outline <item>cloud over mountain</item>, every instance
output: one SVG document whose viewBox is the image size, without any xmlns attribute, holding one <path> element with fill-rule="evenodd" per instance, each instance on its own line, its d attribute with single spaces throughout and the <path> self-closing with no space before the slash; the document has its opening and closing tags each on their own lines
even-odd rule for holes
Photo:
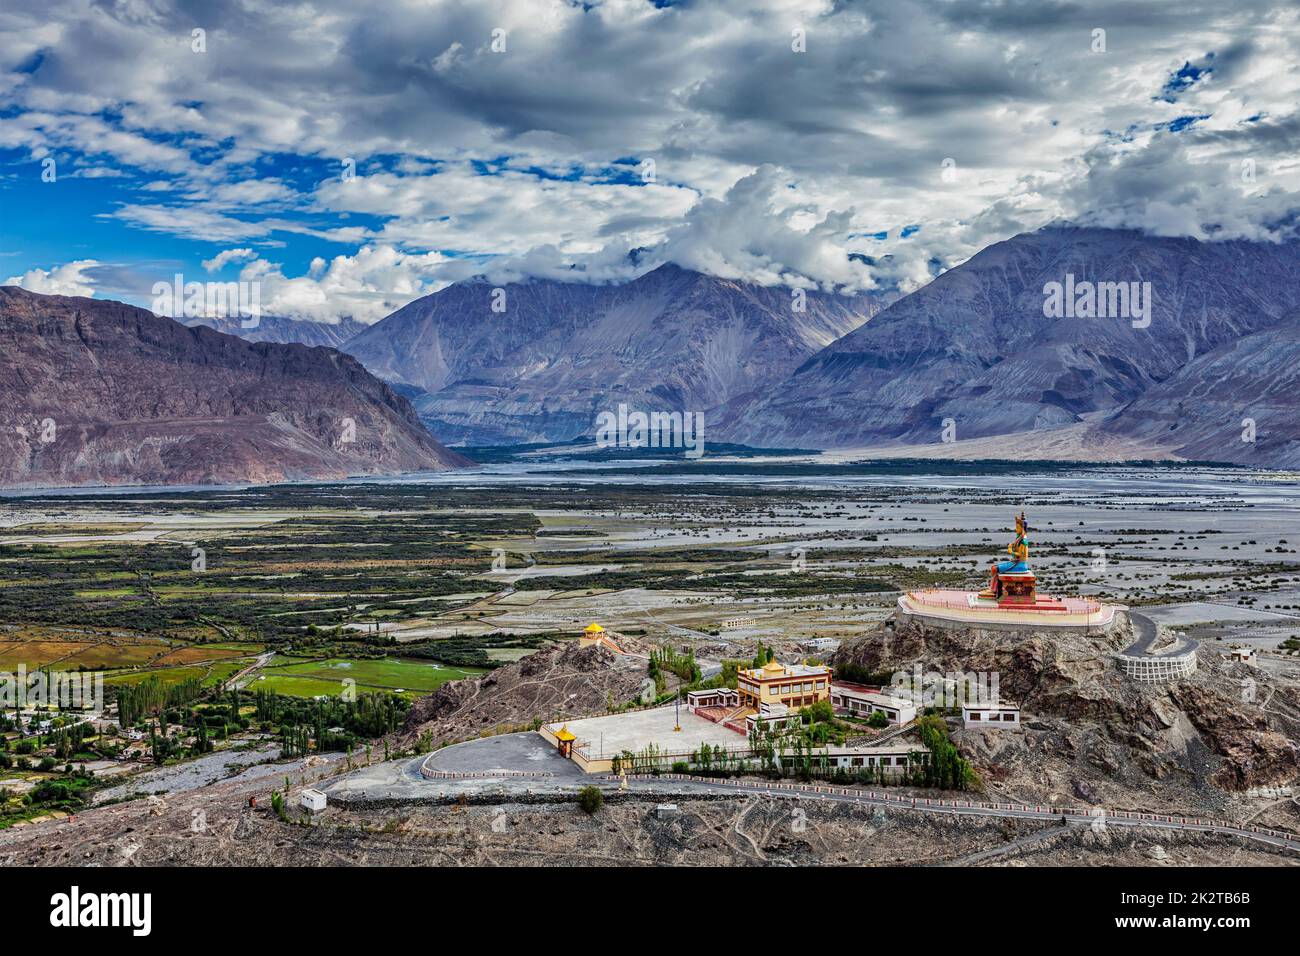
<svg viewBox="0 0 1300 956">
<path fill-rule="evenodd" d="M 262 0 L 210 7 L 155 0 L 116 4 L 80 0 L 16 0 L 0 17 L 0 154 L 15 177 L 1 188 L 39 192 L 37 163 L 51 158 L 64 181 L 86 182 L 96 230 L 137 237 L 159 261 L 180 241 L 197 267 L 230 249 L 254 249 L 288 305 L 307 315 L 382 315 L 374 301 L 399 288 L 423 295 L 476 273 L 621 282 L 664 261 L 762 284 L 912 290 L 988 245 L 1055 220 L 1197 238 L 1277 239 L 1291 234 L 1300 186 L 1300 91 L 1298 10 L 1277 0 L 1073 4 L 760 0 L 678 5 L 625 0 L 578 4 L 554 0 L 453 0 L 392 5 L 381 19 L 340 0 L 293 7 Z M 53 271 L 68 261 L 31 255 L 18 269 Z M 120 256 L 93 246 L 80 258 Z"/>
</svg>

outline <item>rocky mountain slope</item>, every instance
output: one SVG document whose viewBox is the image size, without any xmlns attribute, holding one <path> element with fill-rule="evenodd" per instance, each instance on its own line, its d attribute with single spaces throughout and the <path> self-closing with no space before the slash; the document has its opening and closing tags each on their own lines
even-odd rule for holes
<svg viewBox="0 0 1300 956">
<path fill-rule="evenodd" d="M 553 720 L 560 716 L 602 714 L 612 701 L 620 705 L 639 696 L 646 677 L 646 662 L 643 658 L 619 655 L 600 645 L 581 647 L 576 642 L 540 650 L 515 663 L 500 667 L 481 677 L 446 683 L 432 694 L 416 701 L 408 715 L 402 735 L 412 741 L 425 734 L 430 745 L 473 737 L 476 733 L 515 725 L 526 728 L 534 719 Z"/>
<path fill-rule="evenodd" d="M 1299 770 L 1295 740 L 1300 734 L 1300 701 L 1279 685 L 1268 709 L 1242 699 L 1243 680 L 1262 681 L 1260 673 L 1242 664 L 1229 664 L 1213 651 L 1201 650 L 1198 670 L 1187 679 L 1169 684 L 1143 685 L 1121 673 L 1110 654 L 1132 642 L 1135 633 L 1125 618 L 1105 633 L 1080 634 L 1061 629 L 1033 632 L 933 628 L 916 621 L 888 622 L 875 632 L 841 645 L 830 662 L 834 668 L 852 664 L 874 673 L 912 672 L 918 662 L 925 672 L 999 674 L 999 696 L 1022 705 L 1023 731 L 958 730 L 952 738 L 992 790 L 1036 803 L 1082 801 L 1116 807 L 1172 806 L 1222 810 L 1248 788 L 1290 782 Z"/>
<path fill-rule="evenodd" d="M 1220 375 L 1252 374 L 1250 368 L 1236 369 L 1233 359 L 1249 357 L 1231 348 L 1283 324 L 1300 306 L 1300 251 L 1295 244 L 1207 243 L 1102 229 L 1048 228 L 992 246 L 903 299 L 805 362 L 786 381 L 774 384 L 753 401 L 732 402 L 715 438 L 771 445 L 795 440 L 820 447 L 939 443 L 948 419 L 958 440 L 1055 428 L 1111 415 L 1110 434 L 1144 434 L 1159 447 L 1200 447 L 1139 420 L 1147 407 L 1124 408 L 1150 394 L 1152 409 L 1164 418 L 1206 368 L 1196 362 L 1222 348 Z M 1135 328 L 1131 317 L 1046 317 L 1044 287 L 1069 276 L 1077 283 L 1149 282 L 1153 304 L 1149 325 Z M 1182 411 L 1185 435 L 1212 433 L 1227 411 L 1187 401 Z M 1205 448 L 1220 459 L 1239 460 L 1211 439 Z M 1237 396 L 1217 394 L 1218 402 L 1230 402 Z"/>
<path fill-rule="evenodd" d="M 271 796 L 289 774 L 295 789 L 361 758 L 361 754 L 311 757 L 311 765 L 275 763 L 258 765 L 218 783 L 84 810 L 72 818 L 0 830 L 1 866 L 492 866 L 594 866 L 989 865 L 1010 864 L 1111 866 L 1130 865 L 1272 866 L 1294 864 L 1294 857 L 1230 837 L 1112 827 L 1107 831 L 1002 819 L 952 816 L 812 800 L 799 801 L 758 793 L 729 796 L 607 792 L 605 807 L 591 817 L 570 801 L 560 803 L 489 793 L 470 801 L 436 797 L 421 805 L 345 807 L 333 802 L 307 826 L 282 821 L 273 810 Z M 669 801 L 681 811 L 667 818 L 655 810 Z M 791 827 L 796 807 L 804 826 Z M 192 826 L 200 814 L 207 826 Z"/>
<path fill-rule="evenodd" d="M 263 315 L 253 328 L 245 328 L 238 317 L 207 317 L 186 320 L 185 324 L 192 327 L 202 325 L 255 342 L 297 343 L 309 346 L 326 346 L 340 349 L 343 344 L 366 330 L 368 326 L 364 323 L 348 318 L 332 323 Z"/>
<path fill-rule="evenodd" d="M 417 410 L 436 433 L 452 443 L 558 441 L 595 433 L 595 416 L 624 402 L 634 411 L 702 411 L 767 390 L 808 357 L 866 321 L 879 308 L 875 299 L 807 293 L 805 311 L 794 310 L 791 289 L 761 287 L 710 277 L 668 264 L 624 285 L 599 286 L 538 280 L 503 286 L 505 312 L 493 312 L 494 287 L 482 280 L 459 283 L 407 305 L 348 342 L 345 348 L 381 378 L 418 387 L 430 394 L 416 399 Z"/>
<path fill-rule="evenodd" d="M 1297 413 L 1300 393 L 1300 314 L 1291 314 L 1281 325 L 1237 339 L 1202 355 L 1103 422 L 1099 431 L 1151 443 L 1169 445 L 1181 457 L 1300 469 L 1300 417 Z"/>
<path fill-rule="evenodd" d="M 188 328 L 173 320 L 118 302 L 34 294 L 12 286 L 0 288 L 0 399 L 5 410 L 0 432 L 0 484 L 11 487 L 98 484 L 155 484 L 265 481 L 447 469 L 467 462 L 444 448 L 424 428 L 410 405 L 350 357 L 329 349 L 245 341 L 204 327 Z"/>
</svg>

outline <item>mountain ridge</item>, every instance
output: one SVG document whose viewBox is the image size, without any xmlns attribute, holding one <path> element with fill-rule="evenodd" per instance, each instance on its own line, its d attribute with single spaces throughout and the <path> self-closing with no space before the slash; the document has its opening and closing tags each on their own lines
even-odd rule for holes
<svg viewBox="0 0 1300 956">
<path fill-rule="evenodd" d="M 365 370 L 355 359 L 332 349 L 249 341 L 202 326 L 193 328 L 133 306 L 110 300 L 46 295 L 0 286 L 0 395 L 8 411 L 8 426 L 0 429 L 0 484 L 7 487 L 58 487 L 88 485 L 241 483 L 449 469 L 469 461 L 443 447 L 421 424 L 409 402 Z"/>
<path fill-rule="evenodd" d="M 733 442 L 800 440 L 824 448 L 930 444 L 958 440 L 1038 432 L 1076 425 L 1099 412 L 1112 418 L 1098 428 L 1129 436 L 1113 417 L 1203 354 L 1276 325 L 1300 306 L 1300 263 L 1295 245 L 1162 239 L 1127 231 L 1055 226 L 997 243 L 898 301 L 808 360 L 757 402 L 729 406 L 713 434 Z M 1069 274 L 1083 281 L 1151 281 L 1155 299 L 1149 327 L 1136 329 L 1127 318 L 1052 319 L 1043 315 L 1044 285 Z"/>
<path fill-rule="evenodd" d="M 495 287 L 482 278 L 457 284 L 407 304 L 343 346 L 378 376 L 424 390 L 415 403 L 426 423 L 453 442 L 479 444 L 566 440 L 591 433 L 597 413 L 623 403 L 647 409 L 704 411 L 761 388 L 878 311 L 880 302 L 869 295 L 847 296 L 749 285 L 666 264 L 624 284 L 593 285 L 538 279 Z M 493 312 L 494 302 L 503 304 L 504 312 Z"/>
</svg>

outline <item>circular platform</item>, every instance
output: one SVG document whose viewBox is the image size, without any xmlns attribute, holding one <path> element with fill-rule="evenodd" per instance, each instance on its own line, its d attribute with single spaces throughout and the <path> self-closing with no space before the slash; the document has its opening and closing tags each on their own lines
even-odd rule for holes
<svg viewBox="0 0 1300 956">
<path fill-rule="evenodd" d="M 1059 628 L 1104 628 L 1111 624 L 1121 607 L 1082 598 L 1039 596 L 1034 603 L 1017 606 L 1011 602 L 982 599 L 978 592 L 940 589 L 908 591 L 898 599 L 898 608 L 904 615 L 975 627 L 1005 626 Z"/>
</svg>

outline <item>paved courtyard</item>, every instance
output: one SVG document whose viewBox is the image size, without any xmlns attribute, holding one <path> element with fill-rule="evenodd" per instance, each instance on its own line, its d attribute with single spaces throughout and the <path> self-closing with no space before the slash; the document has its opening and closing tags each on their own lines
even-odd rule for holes
<svg viewBox="0 0 1300 956">
<path fill-rule="evenodd" d="M 748 749 L 748 742 L 744 735 L 692 714 L 683 706 L 680 711 L 681 731 L 675 731 L 675 707 L 670 706 L 615 715 L 586 718 L 568 722 L 568 729 L 575 734 L 578 742 L 589 744 L 588 756 L 593 759 L 611 758 L 625 751 L 638 753 L 652 743 L 662 752 L 687 753 L 698 749 L 702 743 L 738 750 Z M 563 725 L 548 725 L 555 729 Z"/>
<path fill-rule="evenodd" d="M 425 764 L 430 770 L 459 773 L 505 771 L 517 772 L 521 771 L 549 773 L 561 776 L 585 776 L 573 762 L 561 757 L 556 749 L 538 734 L 530 732 L 496 736 L 454 745 L 437 751 L 430 755 Z"/>
</svg>

